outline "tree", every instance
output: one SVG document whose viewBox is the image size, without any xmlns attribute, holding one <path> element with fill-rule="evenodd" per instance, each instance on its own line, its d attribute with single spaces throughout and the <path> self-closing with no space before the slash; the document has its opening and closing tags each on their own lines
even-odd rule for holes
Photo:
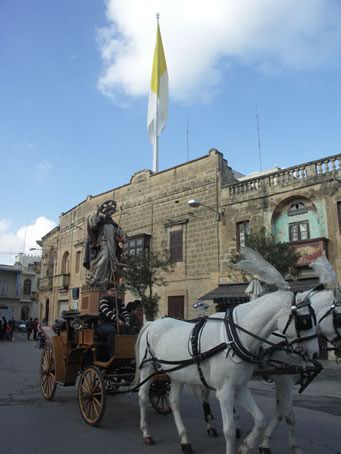
<svg viewBox="0 0 341 454">
<path fill-rule="evenodd" d="M 245 241 L 245 245 L 257 251 L 272 265 L 281 273 L 283 277 L 289 274 L 293 276 L 297 275 L 298 271 L 296 265 L 300 255 L 293 246 L 286 242 L 276 242 L 275 238 L 264 226 L 258 231 L 254 232 L 252 231 L 246 235 Z M 237 263 L 241 258 L 239 251 L 234 251 L 231 255 L 230 261 L 233 263 Z"/>
<path fill-rule="evenodd" d="M 167 286 L 165 274 L 173 271 L 174 265 L 170 260 L 167 251 L 160 253 L 156 251 L 150 251 L 145 253 L 130 256 L 127 261 L 127 266 L 123 273 L 123 277 L 124 287 L 129 290 L 137 297 L 141 300 L 144 310 L 145 316 L 148 321 L 153 321 L 156 317 L 158 313 L 158 305 L 160 297 L 155 291 L 155 286 Z"/>
</svg>

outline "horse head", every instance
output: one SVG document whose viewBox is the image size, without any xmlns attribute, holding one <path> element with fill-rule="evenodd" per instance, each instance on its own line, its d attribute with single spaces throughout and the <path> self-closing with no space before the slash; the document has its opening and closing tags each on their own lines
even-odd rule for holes
<svg viewBox="0 0 341 454">
<path fill-rule="evenodd" d="M 294 300 L 289 311 L 289 315 L 286 310 L 278 319 L 278 328 L 286 337 L 288 344 L 295 352 L 307 357 L 311 360 L 317 357 L 319 353 L 319 347 L 317 331 L 317 322 L 315 312 L 312 307 L 309 299 L 306 299 L 299 303 Z"/>
<path fill-rule="evenodd" d="M 315 300 L 316 300 L 315 304 L 321 306 L 321 309 L 318 314 L 318 322 L 320 333 L 328 342 L 332 344 L 336 357 L 341 358 L 341 293 L 339 287 L 337 286 L 331 291 L 326 291 L 316 295 Z"/>
</svg>

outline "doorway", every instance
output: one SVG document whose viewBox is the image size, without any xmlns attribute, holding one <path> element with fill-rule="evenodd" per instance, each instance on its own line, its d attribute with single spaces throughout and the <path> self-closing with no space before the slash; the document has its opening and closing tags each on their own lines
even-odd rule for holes
<svg viewBox="0 0 341 454">
<path fill-rule="evenodd" d="M 168 299 L 168 316 L 174 318 L 181 320 L 185 319 L 184 318 L 184 297 L 183 295 L 181 296 L 169 296 Z"/>
</svg>

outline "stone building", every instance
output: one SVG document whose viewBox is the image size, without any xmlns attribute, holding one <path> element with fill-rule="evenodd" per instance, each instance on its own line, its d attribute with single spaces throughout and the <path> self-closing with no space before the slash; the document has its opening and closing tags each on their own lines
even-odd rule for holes
<svg viewBox="0 0 341 454">
<path fill-rule="evenodd" d="M 19 319 L 20 315 L 20 304 L 19 300 L 20 292 L 20 271 L 17 266 L 11 265 L 6 265 L 0 264 L 0 316 L 3 316 L 7 319 L 13 319 L 11 318 Z"/>
<path fill-rule="evenodd" d="M 221 153 L 213 149 L 206 156 L 158 173 L 144 170 L 135 174 L 128 184 L 95 196 L 89 196 L 79 204 L 61 215 L 59 225 L 42 238 L 43 246 L 42 271 L 39 287 L 40 317 L 51 321 L 67 308 L 87 309 L 82 301 L 82 287 L 86 281 L 86 271 L 82 266 L 85 241 L 87 215 L 108 199 L 116 199 L 118 208 L 117 221 L 129 236 L 129 251 L 136 251 L 146 248 L 155 250 L 170 249 L 171 257 L 176 261 L 175 271 L 167 276 L 167 285 L 156 290 L 161 297 L 159 316 L 166 314 L 182 318 L 190 318 L 194 315 L 193 304 L 200 297 L 234 303 L 245 299 L 245 284 L 230 283 L 226 262 L 232 250 L 243 245 L 246 232 L 251 228 L 256 230 L 262 226 L 268 227 L 279 241 L 290 241 L 303 253 L 300 263 L 300 279 L 310 279 L 314 276 L 307 265 L 325 250 L 340 277 L 341 273 L 341 262 L 337 255 L 340 239 L 341 187 L 340 154 L 286 169 L 279 169 L 243 178 L 229 166 Z M 200 201 L 200 205 L 193 209 L 187 202 L 192 199 Z M 126 301 L 130 301 L 130 295 L 126 295 Z"/>
<path fill-rule="evenodd" d="M 40 275 L 40 257 L 21 253 L 16 256 L 14 265 L 0 265 L 0 308 L 1 312 L 8 314 L 5 318 L 10 318 L 14 317 L 15 320 L 27 320 L 31 317 L 34 318 L 38 316 L 38 278 Z"/>
<path fill-rule="evenodd" d="M 20 270 L 20 320 L 26 320 L 38 317 L 38 280 L 41 270 L 41 260 L 40 256 L 37 256 L 20 253 L 15 258 L 15 264 Z"/>
</svg>

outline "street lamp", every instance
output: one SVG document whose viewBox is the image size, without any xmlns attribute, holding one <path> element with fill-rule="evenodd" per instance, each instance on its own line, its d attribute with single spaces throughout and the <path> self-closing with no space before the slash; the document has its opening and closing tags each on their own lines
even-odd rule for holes
<svg viewBox="0 0 341 454">
<path fill-rule="evenodd" d="M 42 251 L 42 248 L 36 248 L 32 247 L 34 248 L 29 248 L 29 251 Z"/>
<path fill-rule="evenodd" d="M 204 204 L 198 200 L 194 199 L 192 199 L 188 201 L 188 205 L 193 208 L 197 208 L 200 206 L 202 206 L 216 213 L 217 217 L 217 221 L 224 221 L 224 211 L 219 211 L 211 207 Z"/>
</svg>

